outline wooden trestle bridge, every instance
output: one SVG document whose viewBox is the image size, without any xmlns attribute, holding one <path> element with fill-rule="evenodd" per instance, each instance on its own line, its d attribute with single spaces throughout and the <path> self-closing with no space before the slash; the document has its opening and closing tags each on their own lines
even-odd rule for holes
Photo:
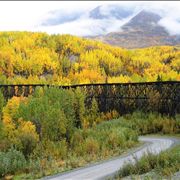
<svg viewBox="0 0 180 180">
<path fill-rule="evenodd" d="M 166 81 L 164 82 L 156 82 L 134 83 L 122 83 L 100 84 L 86 84 L 66 86 L 60 86 L 44 85 L 40 84 L 32 85 L 0 85 L 0 90 L 4 95 L 6 99 L 10 98 L 14 96 L 27 96 L 33 93 L 36 87 L 55 87 L 67 89 L 73 89 L 80 88 L 81 90 L 86 92 L 87 96 L 86 102 L 87 104 L 91 103 L 92 98 L 95 97 L 98 103 L 101 112 L 106 112 L 115 109 L 121 114 L 133 112 L 135 110 L 139 110 L 147 112 L 152 111 L 158 112 L 164 114 L 168 114 L 173 116 L 177 113 L 180 113 L 180 81 Z"/>
</svg>

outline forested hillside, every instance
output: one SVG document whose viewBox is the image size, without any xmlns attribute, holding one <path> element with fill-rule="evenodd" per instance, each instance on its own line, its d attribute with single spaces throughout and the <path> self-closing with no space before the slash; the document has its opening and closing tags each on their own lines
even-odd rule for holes
<svg viewBox="0 0 180 180">
<path fill-rule="evenodd" d="M 156 81 L 159 75 L 162 81 L 169 80 L 180 80 L 180 51 L 179 47 L 166 46 L 129 50 L 104 44 L 93 40 L 89 40 L 69 35 L 50 35 L 43 33 L 21 32 L 0 32 L 0 84 L 38 84 L 36 83 L 66 85 L 70 84 L 91 83 L 133 82 L 152 81 Z"/>
</svg>

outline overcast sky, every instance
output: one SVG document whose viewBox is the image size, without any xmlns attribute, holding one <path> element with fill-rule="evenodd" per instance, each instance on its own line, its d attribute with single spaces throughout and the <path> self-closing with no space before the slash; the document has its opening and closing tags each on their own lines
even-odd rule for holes
<svg viewBox="0 0 180 180">
<path fill-rule="evenodd" d="M 74 21 L 58 25 L 43 26 L 42 23 L 53 15 L 49 12 L 52 12 L 56 11 L 67 14 L 71 14 L 74 12 L 82 12 L 86 13 L 99 5 L 103 5 L 108 6 L 108 4 L 118 4 L 125 7 L 134 7 L 149 9 L 157 11 L 164 13 L 164 17 L 161 21 L 160 24 L 164 26 L 172 34 L 180 34 L 180 2 L 176 1 L 162 2 L 134 2 L 128 1 L 126 2 L 108 1 L 71 1 L 20 1 L 16 2 L 4 1 L 0 1 L 0 31 L 41 31 L 46 32 L 51 34 L 56 33 L 66 33 L 78 35 L 96 35 L 100 34 L 103 28 L 105 28 L 105 32 L 116 31 L 124 23 L 129 20 L 128 18 L 120 21 L 115 19 L 99 20 L 95 20 L 85 17 L 81 18 Z"/>
</svg>

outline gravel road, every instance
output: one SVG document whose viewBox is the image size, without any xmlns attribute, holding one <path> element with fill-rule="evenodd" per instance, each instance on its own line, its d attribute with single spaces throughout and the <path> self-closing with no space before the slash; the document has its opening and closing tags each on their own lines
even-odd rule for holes
<svg viewBox="0 0 180 180">
<path fill-rule="evenodd" d="M 87 180 L 104 179 L 109 176 L 115 173 L 123 166 L 125 162 L 129 161 L 133 162 L 135 157 L 139 159 L 145 153 L 150 152 L 156 154 L 157 154 L 171 147 L 180 141 L 175 138 L 155 137 L 150 137 L 146 136 L 144 137 L 140 137 L 139 140 L 144 142 L 146 143 L 142 146 L 133 151 L 131 151 L 127 154 L 107 161 L 101 162 L 94 164 L 88 166 L 63 173 L 62 173 L 44 178 L 42 179 L 55 180 Z"/>
</svg>

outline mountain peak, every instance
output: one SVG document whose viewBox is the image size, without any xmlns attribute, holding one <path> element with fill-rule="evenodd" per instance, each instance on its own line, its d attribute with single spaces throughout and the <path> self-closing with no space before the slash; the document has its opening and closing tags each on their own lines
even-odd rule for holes
<svg viewBox="0 0 180 180">
<path fill-rule="evenodd" d="M 149 11 L 143 10 L 141 11 L 131 20 L 135 19 L 139 19 L 148 18 L 149 21 L 156 22 L 157 23 L 161 18 L 162 17 L 157 14 Z"/>
<path fill-rule="evenodd" d="M 96 8 L 91 11 L 90 12 L 90 17 L 94 19 L 102 19 L 107 18 L 107 16 L 101 13 L 101 6 L 97 6 Z"/>
<path fill-rule="evenodd" d="M 162 17 L 155 13 L 143 10 L 142 10 L 129 21 L 129 22 L 122 26 L 122 30 L 125 32 L 129 32 L 141 34 L 141 36 L 149 36 L 147 37 L 154 36 L 168 36 L 168 33 L 165 28 L 159 25 L 158 22 L 162 19 L 160 18 Z"/>
<path fill-rule="evenodd" d="M 172 36 L 167 32 L 165 28 L 158 23 L 161 19 L 161 18 L 158 14 L 151 12 L 143 10 L 142 10 L 132 18 L 131 19 L 131 20 L 121 27 L 122 31 L 111 32 L 103 36 L 98 37 L 97 39 L 110 44 L 127 48 L 137 48 L 150 46 L 159 45 L 174 45 L 179 43 L 180 42 L 180 38 L 178 37 Z"/>
<path fill-rule="evenodd" d="M 137 29 L 141 28 L 149 30 L 149 28 L 151 28 L 156 25 L 158 25 L 158 23 L 161 19 L 161 17 L 159 15 L 148 11 L 143 10 L 141 11 L 136 15 L 126 24 L 122 27 L 122 29 L 126 29 L 126 30 L 131 28 L 135 29 L 133 28 L 139 28 Z"/>
</svg>

